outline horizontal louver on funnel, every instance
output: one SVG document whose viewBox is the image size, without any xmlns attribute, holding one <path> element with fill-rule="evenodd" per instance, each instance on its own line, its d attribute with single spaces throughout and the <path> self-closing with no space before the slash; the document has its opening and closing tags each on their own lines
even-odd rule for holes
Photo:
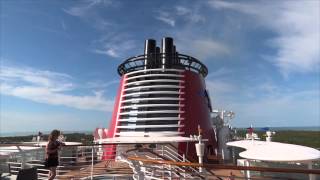
<svg viewBox="0 0 320 180">
<path fill-rule="evenodd" d="M 183 88 L 185 88 L 182 84 L 184 75 L 181 74 L 182 70 L 172 70 L 168 71 L 161 69 L 146 69 L 146 70 L 128 74 L 124 81 L 124 85 L 122 99 L 120 102 L 120 107 L 121 111 L 119 115 L 118 123 L 117 127 L 119 136 L 124 136 L 129 135 L 120 132 L 129 131 L 139 132 L 139 134 L 143 136 L 152 132 L 157 132 L 156 136 L 161 134 L 160 130 L 165 132 L 163 136 L 175 135 L 179 128 L 183 127 L 179 122 L 185 119 L 181 117 L 184 112 L 180 109 L 185 105 L 181 102 L 185 99 L 180 96 L 184 94 Z"/>
</svg>

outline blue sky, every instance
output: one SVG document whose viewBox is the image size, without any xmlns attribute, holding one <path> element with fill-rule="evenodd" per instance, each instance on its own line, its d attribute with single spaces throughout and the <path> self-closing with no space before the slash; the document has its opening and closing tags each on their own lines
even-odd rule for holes
<svg viewBox="0 0 320 180">
<path fill-rule="evenodd" d="M 194 56 L 206 64 L 209 70 L 206 80 L 214 108 L 232 110 L 237 114 L 232 124 L 239 127 L 254 126 L 320 126 L 320 57 L 319 52 L 320 2 L 315 0 L 295 1 L 222 1 L 218 0 L 198 1 L 173 1 L 147 0 L 141 1 L 121 0 L 45 1 L 2 0 L 0 4 L 0 49 L 1 67 L 0 77 L 1 87 L 0 132 L 51 130 L 55 128 L 66 130 L 91 130 L 97 127 L 108 127 L 119 79 L 116 69 L 123 60 L 131 56 L 142 54 L 145 39 L 154 38 L 160 42 L 161 37 L 170 36 L 174 38 L 179 52 Z"/>
</svg>

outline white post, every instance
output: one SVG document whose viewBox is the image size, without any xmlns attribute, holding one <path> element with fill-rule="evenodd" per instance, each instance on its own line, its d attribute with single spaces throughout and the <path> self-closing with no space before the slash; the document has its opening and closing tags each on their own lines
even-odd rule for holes
<svg viewBox="0 0 320 180">
<path fill-rule="evenodd" d="M 169 164 L 169 180 L 172 180 L 172 166 L 173 165 Z"/>
<path fill-rule="evenodd" d="M 316 175 L 314 174 L 309 174 L 309 180 L 316 180 Z M 313 162 L 311 160 L 308 164 L 308 169 L 312 169 Z"/>
<path fill-rule="evenodd" d="M 197 137 L 199 141 L 200 142 L 195 144 L 196 148 L 196 150 L 198 158 L 199 164 L 203 164 L 204 149 L 204 145 L 202 141 L 202 136 L 200 135 Z M 203 168 L 201 167 L 199 167 L 199 172 L 201 173 L 203 172 Z"/>
<path fill-rule="evenodd" d="M 20 146 L 17 146 L 17 148 L 21 154 L 22 157 L 21 162 L 21 169 L 24 169 L 25 167 L 26 159 L 26 155 L 24 151 L 22 150 Z"/>
<path fill-rule="evenodd" d="M 37 139 L 37 143 L 39 147 L 40 144 L 40 136 L 38 134 Z"/>
<path fill-rule="evenodd" d="M 92 156 L 91 169 L 91 180 L 93 179 L 93 171 L 94 167 L 93 169 L 94 163 L 94 146 L 92 146 Z"/>
<path fill-rule="evenodd" d="M 225 159 L 224 154 L 225 156 L 224 151 L 224 149 L 221 150 L 222 160 L 224 160 Z"/>
<path fill-rule="evenodd" d="M 97 154 L 99 157 L 99 159 L 102 159 L 103 153 L 102 146 L 99 144 L 102 144 L 103 134 L 103 130 L 104 129 L 100 128 L 99 127 L 98 132 L 99 139 L 98 142 L 99 145 L 98 148 L 99 146 Z"/>
<path fill-rule="evenodd" d="M 272 132 L 270 131 L 266 131 L 266 136 L 267 134 L 266 140 L 267 142 L 271 142 L 272 140 L 272 136 L 271 138 Z"/>
<path fill-rule="evenodd" d="M 232 151 L 233 163 L 236 164 L 235 152 L 235 148 L 236 147 L 232 146 Z"/>
<path fill-rule="evenodd" d="M 250 180 L 250 171 L 249 170 L 245 170 L 245 176 L 246 180 Z M 245 166 L 249 167 L 250 165 L 250 163 L 248 159 L 245 159 L 244 164 Z"/>
</svg>

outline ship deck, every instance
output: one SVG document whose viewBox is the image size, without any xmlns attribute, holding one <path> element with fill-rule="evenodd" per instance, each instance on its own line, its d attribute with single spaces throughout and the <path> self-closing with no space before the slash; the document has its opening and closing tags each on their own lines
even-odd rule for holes
<svg viewBox="0 0 320 180">
<path fill-rule="evenodd" d="M 132 169 L 128 166 L 128 164 L 121 162 L 110 161 L 112 160 L 108 161 L 104 161 L 97 163 L 92 166 L 88 166 L 84 168 L 76 169 L 70 171 L 64 174 L 58 179 L 71 179 L 71 178 L 75 179 L 79 179 L 88 177 L 93 176 L 102 176 L 102 175 L 106 177 L 108 176 L 113 177 L 132 177 L 133 171 L 132 173 Z"/>
</svg>

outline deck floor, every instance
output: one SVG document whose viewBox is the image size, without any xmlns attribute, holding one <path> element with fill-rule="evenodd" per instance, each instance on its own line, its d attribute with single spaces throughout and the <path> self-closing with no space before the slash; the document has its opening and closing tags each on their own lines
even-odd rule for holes
<svg viewBox="0 0 320 180">
<path fill-rule="evenodd" d="M 73 178 L 74 179 L 78 179 L 91 176 L 92 174 L 93 176 L 100 175 L 120 175 L 131 176 L 133 173 L 131 169 L 126 163 L 110 161 L 104 161 L 94 164 L 93 168 L 93 172 L 91 175 L 91 166 L 84 168 L 72 170 L 69 172 L 62 175 L 64 176 L 60 176 L 59 179 L 69 179 Z"/>
</svg>

